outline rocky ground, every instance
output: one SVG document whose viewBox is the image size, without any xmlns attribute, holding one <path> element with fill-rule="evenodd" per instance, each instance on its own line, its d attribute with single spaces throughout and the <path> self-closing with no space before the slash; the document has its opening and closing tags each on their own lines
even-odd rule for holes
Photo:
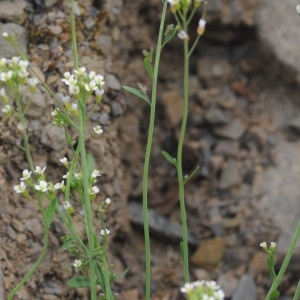
<svg viewBox="0 0 300 300">
<path fill-rule="evenodd" d="M 184 153 L 184 168 L 187 173 L 199 164 L 199 170 L 186 189 L 192 279 L 216 279 L 224 290 L 228 300 L 263 299 L 270 284 L 264 253 L 258 245 L 263 241 L 278 241 L 277 263 L 279 267 L 300 214 L 298 181 L 300 177 L 299 132 L 299 58 L 298 43 L 300 34 L 297 30 L 300 20 L 293 1 L 239 0 L 227 1 L 209 0 L 207 31 L 196 50 L 191 62 L 190 93 L 190 114 Z M 108 196 L 113 200 L 108 222 L 112 232 L 110 246 L 110 260 L 118 274 L 129 268 L 127 275 L 116 282 L 114 289 L 125 300 L 143 299 L 144 271 L 144 255 L 141 213 L 142 171 L 149 111 L 149 107 L 120 89 L 122 85 L 134 86 L 138 82 L 150 87 L 143 65 L 141 51 L 155 45 L 161 7 L 160 1 L 96 1 L 83 0 L 76 7 L 78 40 L 80 48 L 80 65 L 105 75 L 106 91 L 103 105 L 92 116 L 91 126 L 100 123 L 105 129 L 103 136 L 90 142 L 89 148 L 95 156 L 98 168 L 106 175 L 101 178 L 102 199 Z M 179 252 L 180 221 L 176 172 L 161 156 L 160 151 L 176 152 L 182 110 L 180 104 L 182 98 L 181 41 L 176 38 L 163 51 L 159 81 L 158 112 L 149 182 L 150 224 L 152 235 L 152 299 L 183 299 L 179 291 L 183 278 Z M 13 188 L 26 164 L 20 147 L 20 138 L 12 126 L 2 118 L 1 125 L 0 179 L 1 183 L 0 234 L 0 261 L 4 279 L 1 287 L 5 296 L 22 277 L 37 258 L 41 249 L 41 219 L 36 213 L 34 206 L 12 192 Z M 18 32 L 20 49 L 28 55 L 34 69 L 58 94 L 63 93 L 61 74 L 72 69 L 68 1 L 42 0 L 20 1 L 0 1 L 0 34 L 6 31 Z M 60 238 L 66 231 L 57 217 L 51 229 L 51 245 L 46 258 L 36 274 L 21 291 L 16 299 L 88 299 L 83 290 L 70 291 L 65 283 L 75 271 L 61 266 L 68 264 L 72 258 L 60 249 Z M 28 117 L 30 121 L 32 149 L 36 165 L 47 166 L 47 175 L 50 179 L 64 174 L 65 170 L 60 167 L 59 159 L 68 153 L 63 134 L 50 126 L 53 102 L 42 89 L 33 101 Z M 291 299 L 298 279 L 300 257 L 296 254 L 281 286 L 282 299 Z M 0 57 L 15 55 L 0 36 Z M 168 22 L 175 22 L 169 13 Z"/>
</svg>

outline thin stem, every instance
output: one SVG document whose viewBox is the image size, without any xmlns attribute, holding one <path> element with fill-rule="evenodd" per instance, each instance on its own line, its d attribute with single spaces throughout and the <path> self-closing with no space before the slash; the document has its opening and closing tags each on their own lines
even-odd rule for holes
<svg viewBox="0 0 300 300">
<path fill-rule="evenodd" d="M 186 129 L 188 114 L 188 88 L 189 66 L 188 45 L 188 41 L 184 41 L 184 94 L 183 111 L 183 115 L 180 132 L 177 153 L 177 171 L 179 191 L 180 209 L 181 213 L 182 227 L 182 234 L 183 240 L 182 245 L 183 265 L 185 282 L 189 282 L 188 249 L 188 243 L 187 236 L 188 238 L 187 222 L 186 211 L 185 207 L 184 184 L 184 179 L 182 167 L 182 156 L 184 140 Z M 184 29 L 186 32 L 186 23 Z"/>
<path fill-rule="evenodd" d="M 77 47 L 76 34 L 75 19 L 74 4 L 74 0 L 70 0 L 72 8 L 71 10 L 70 19 L 71 26 L 72 44 L 73 57 L 74 65 L 74 69 L 77 70 L 78 68 L 78 58 Z"/>
<path fill-rule="evenodd" d="M 293 298 L 293 300 L 299 300 L 300 296 L 300 280 L 299 280 L 295 294 Z"/>
<path fill-rule="evenodd" d="M 270 298 L 273 292 L 276 290 L 280 283 L 284 275 L 286 270 L 294 251 L 296 244 L 297 241 L 300 235 L 300 221 L 297 226 L 296 230 L 292 239 L 292 241 L 289 248 L 282 265 L 279 272 L 274 280 L 270 289 L 265 299 L 265 300 L 269 300 L 272 298 Z"/>
<path fill-rule="evenodd" d="M 87 227 L 87 232 L 89 253 L 90 281 L 91 287 L 90 285 L 91 291 L 91 300 L 97 300 L 96 291 L 96 276 L 95 272 L 96 262 L 94 255 L 94 248 L 95 244 L 94 243 L 93 216 L 91 204 L 89 194 L 89 176 L 87 168 L 87 160 L 85 144 L 85 134 L 84 136 L 85 128 L 85 108 L 82 103 L 79 107 L 79 145 L 78 145 L 80 153 L 81 159 L 82 176 L 83 190 L 83 197 L 82 202 L 85 214 L 86 221 Z"/>
<path fill-rule="evenodd" d="M 168 1 L 164 1 L 163 9 L 161 19 L 156 51 L 154 68 L 152 85 L 151 106 L 147 143 L 144 162 L 143 177 L 143 216 L 144 228 L 145 250 L 145 266 L 146 270 L 145 297 L 146 300 L 150 300 L 151 288 L 150 286 L 151 282 L 151 259 L 149 227 L 148 212 L 148 180 L 150 157 L 151 153 L 153 136 L 155 119 L 157 95 L 157 85 L 158 73 L 160 58 L 163 34 L 164 24 L 166 15 L 167 5 Z"/>
</svg>

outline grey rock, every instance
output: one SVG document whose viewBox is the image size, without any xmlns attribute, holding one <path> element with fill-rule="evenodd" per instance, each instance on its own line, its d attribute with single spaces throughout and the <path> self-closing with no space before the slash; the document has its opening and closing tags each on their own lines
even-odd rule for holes
<svg viewBox="0 0 300 300">
<path fill-rule="evenodd" d="M 10 22 L 21 24 L 26 20 L 27 14 L 25 11 L 25 9 L 27 5 L 26 1 L 22 0 L 16 0 L 14 1 L 1 1 L 0 4 L 0 20 Z"/>
<path fill-rule="evenodd" d="M 219 278 L 218 279 L 218 283 L 225 294 L 226 298 L 230 298 L 233 294 L 233 293 L 237 286 L 238 282 L 237 278 L 231 273 L 227 273 L 225 274 L 221 274 Z"/>
<path fill-rule="evenodd" d="M 105 82 L 107 87 L 114 90 L 121 90 L 121 85 L 117 78 L 112 74 L 106 74 L 105 77 Z"/>
<path fill-rule="evenodd" d="M 8 23 L 0 25 L 0 56 L 3 57 L 10 58 L 13 56 L 19 56 L 19 54 L 1 35 L 5 32 L 17 35 L 17 39 L 18 47 L 23 54 L 27 55 L 27 46 L 28 40 L 27 33 L 24 27 L 14 23 Z"/>
<path fill-rule="evenodd" d="M 273 52 L 278 60 L 293 70 L 297 72 L 298 80 L 300 80 L 300 60 L 299 43 L 300 37 L 299 24 L 300 18 L 295 8 L 297 3 L 293 0 L 287 0 L 283 1 L 279 0 L 261 0 L 260 6 L 257 12 L 257 18 L 258 32 L 262 43 L 267 47 L 267 51 Z M 280 24 L 279 26 L 278 20 L 280 20 Z"/>
<path fill-rule="evenodd" d="M 244 123 L 239 119 L 234 119 L 232 122 L 226 125 L 222 126 L 214 127 L 213 132 L 217 135 L 224 138 L 232 139 L 236 140 L 240 138 L 244 133 L 246 129 L 246 127 Z"/>
<path fill-rule="evenodd" d="M 57 0 L 45 0 L 44 3 L 44 4 L 46 8 L 50 8 L 51 7 L 57 3 Z"/>
<path fill-rule="evenodd" d="M 227 124 L 231 121 L 230 120 L 229 116 L 225 114 L 222 110 L 218 108 L 213 106 L 205 113 L 205 118 L 207 122 L 211 125 L 222 125 Z"/>
<path fill-rule="evenodd" d="M 240 184 L 242 180 L 241 176 L 237 167 L 236 163 L 232 161 L 232 162 L 229 163 L 224 165 L 222 169 L 220 178 L 219 185 L 218 185 L 220 189 L 227 189 L 235 186 Z"/>
<path fill-rule="evenodd" d="M 41 143 L 46 146 L 54 150 L 60 150 L 64 148 L 67 144 L 67 141 L 65 135 L 64 129 L 59 127 L 56 127 L 50 124 L 48 124 L 43 128 L 41 138 Z"/>
<path fill-rule="evenodd" d="M 84 24 L 87 29 L 91 29 L 96 23 L 94 19 L 90 17 L 88 17 L 84 22 Z"/>
<path fill-rule="evenodd" d="M 44 291 L 47 295 L 48 294 L 62 295 L 62 288 L 60 284 L 54 281 L 46 281 L 44 284 Z"/>
<path fill-rule="evenodd" d="M 237 156 L 239 150 L 239 146 L 238 142 L 234 141 L 226 140 L 219 140 L 214 151 L 215 154 L 218 154 L 226 156 L 230 156 L 234 157 Z"/>
<path fill-rule="evenodd" d="M 15 240 L 16 238 L 16 233 L 14 229 L 10 226 L 7 226 L 6 231 L 7 229 L 7 233 L 11 240 Z"/>
<path fill-rule="evenodd" d="M 236 289 L 233 295 L 232 300 L 239 300 L 243 299 L 252 300 L 256 300 L 257 298 L 257 290 L 254 282 L 251 276 L 244 275 L 240 280 Z"/>
<path fill-rule="evenodd" d="M 100 35 L 102 36 L 97 36 L 95 39 L 95 45 L 97 50 L 103 52 L 101 53 L 106 54 L 104 55 L 110 54 L 112 47 L 112 40 L 111 36 L 105 35 Z"/>
<path fill-rule="evenodd" d="M 92 114 L 91 117 L 92 120 L 97 122 L 101 124 L 102 125 L 109 125 L 110 123 L 110 119 L 108 114 L 106 113 L 100 113 L 96 112 Z"/>
<path fill-rule="evenodd" d="M 113 102 L 112 105 L 112 112 L 113 116 L 117 116 L 122 114 L 124 111 L 124 110 L 120 103 L 116 102 Z"/>
<path fill-rule="evenodd" d="M 178 223 L 173 222 L 157 213 L 153 209 L 148 209 L 149 223 L 149 228 L 151 232 L 159 238 L 173 242 L 180 242 L 182 239 L 182 228 Z M 133 202 L 129 204 L 130 218 L 133 224 L 142 228 L 143 222 L 142 205 Z M 195 246 L 199 245 L 199 240 L 193 236 L 189 234 L 188 239 L 189 244 Z"/>
<path fill-rule="evenodd" d="M 26 102 L 30 101 L 30 103 L 28 109 L 26 113 L 27 116 L 32 118 L 35 119 L 41 117 L 44 113 L 44 111 L 47 105 L 46 101 L 45 96 L 39 89 L 37 89 L 35 94 L 31 94 L 29 91 L 24 93 L 23 96 L 22 101 Z"/>
<path fill-rule="evenodd" d="M 286 253 L 290 244 L 294 231 L 299 221 L 300 213 L 299 199 L 300 197 L 299 183 L 300 173 L 300 142 L 289 143 L 281 137 L 278 139 L 277 152 L 277 164 L 275 167 L 267 169 L 261 176 L 260 180 L 256 180 L 255 183 L 254 188 L 257 193 L 263 194 L 263 196 L 259 202 L 257 202 L 257 207 L 266 218 L 271 218 L 278 229 L 280 230 L 281 234 L 277 242 L 276 252 L 279 256 L 283 257 Z M 298 241 L 295 252 L 296 253 L 300 253 L 300 241 Z"/>
</svg>

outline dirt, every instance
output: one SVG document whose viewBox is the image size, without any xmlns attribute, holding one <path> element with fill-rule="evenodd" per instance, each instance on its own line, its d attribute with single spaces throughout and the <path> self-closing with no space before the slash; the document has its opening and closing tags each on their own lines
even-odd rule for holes
<svg viewBox="0 0 300 300">
<path fill-rule="evenodd" d="M 184 151 L 184 169 L 187 174 L 199 165 L 199 170 L 186 187 L 186 199 L 189 232 L 193 238 L 190 244 L 192 280 L 208 279 L 220 281 L 230 300 L 241 277 L 246 274 L 252 276 L 257 290 L 257 299 L 263 299 L 271 283 L 265 261 L 266 257 L 258 245 L 263 241 L 275 241 L 280 232 L 256 205 L 262 195 L 254 190 L 260 175 L 264 170 L 276 165 L 276 140 L 279 134 L 286 134 L 278 124 L 273 91 L 283 79 L 277 70 L 278 65 L 272 64 L 273 72 L 268 72 L 264 67 L 271 60 L 260 46 L 254 27 L 249 25 L 226 26 L 226 36 L 218 35 L 224 26 L 215 21 L 197 47 L 191 60 L 190 113 Z M 94 155 L 98 167 L 104 174 L 100 181 L 101 193 L 99 200 L 110 197 L 113 203 L 106 221 L 111 230 L 109 260 L 116 273 L 121 273 L 128 268 L 127 274 L 116 281 L 114 288 L 120 299 L 144 299 L 144 244 L 142 230 L 137 214 L 132 214 L 131 203 L 142 204 L 142 175 L 149 111 L 148 105 L 120 89 L 118 84 L 135 86 L 138 82 L 150 88 L 150 82 L 143 67 L 141 51 L 155 46 L 161 8 L 160 1 L 121 1 L 107 1 L 106 7 L 101 1 L 82 1 L 80 16 L 76 16 L 81 63 L 114 76 L 106 90 L 103 105 L 93 114 L 90 128 L 100 122 L 105 131 L 101 138 L 91 141 L 88 146 Z M 34 204 L 14 193 L 13 188 L 26 165 L 24 154 L 20 149 L 21 138 L 11 124 L 2 117 L 1 126 L 0 184 L 1 188 L 0 230 L 0 261 L 4 278 L 4 293 L 5 297 L 37 259 L 42 247 L 42 234 L 41 219 L 36 212 Z M 163 217 L 167 228 L 180 224 L 178 190 L 175 169 L 161 156 L 161 149 L 175 155 L 178 141 L 182 93 L 182 60 L 181 41 L 175 38 L 163 51 L 159 79 L 158 106 L 149 181 L 149 203 L 154 218 Z M 23 24 L 29 33 L 29 59 L 56 93 L 64 93 L 63 84 L 59 81 L 62 73 L 72 68 L 68 17 L 60 17 L 59 13 L 69 14 L 68 0 L 46 9 L 36 5 Z M 15 299 L 89 299 L 83 289 L 70 290 L 65 283 L 75 272 L 70 268 L 63 268 L 74 259 L 60 248 L 62 235 L 67 231 L 57 216 L 51 228 L 49 248 L 44 262 Z M 155 230 L 151 239 L 152 259 L 152 299 L 183 299 L 178 288 L 184 283 L 178 238 L 165 233 L 164 227 Z M 52 100 L 44 96 L 44 104 L 36 103 L 32 110 L 36 113 L 29 117 L 32 130 L 31 147 L 36 165 L 47 166 L 47 179 L 52 180 L 65 173 L 58 160 L 69 153 L 66 145 L 54 150 L 51 146 L 58 140 L 42 142 L 46 124 L 51 123 Z M 291 296 L 296 282 L 295 275 L 298 270 L 294 269 L 285 276 L 281 294 Z M 99 220 L 95 217 L 95 227 L 101 228 Z M 284 88 L 289 92 L 291 84 L 285 83 Z M 174 22 L 170 13 L 167 22 Z"/>
</svg>

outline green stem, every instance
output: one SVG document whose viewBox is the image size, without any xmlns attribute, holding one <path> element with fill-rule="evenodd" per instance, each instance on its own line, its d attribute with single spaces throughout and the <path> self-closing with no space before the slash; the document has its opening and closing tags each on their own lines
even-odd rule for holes
<svg viewBox="0 0 300 300">
<path fill-rule="evenodd" d="M 300 296 L 300 280 L 299 280 L 295 294 L 293 298 L 293 300 L 299 300 Z"/>
<path fill-rule="evenodd" d="M 145 266 L 146 270 L 145 297 L 146 300 L 150 300 L 151 288 L 151 259 L 149 227 L 148 212 L 148 180 L 150 157 L 151 153 L 153 136 L 155 119 L 157 95 L 157 88 L 158 72 L 160 59 L 164 25 L 166 14 L 168 1 L 164 1 L 163 9 L 161 19 L 156 51 L 154 68 L 152 85 L 151 106 L 147 143 L 144 162 L 143 175 L 143 216 L 144 228 L 145 250 Z"/>
<path fill-rule="evenodd" d="M 292 256 L 298 239 L 300 234 L 300 221 L 298 224 L 291 243 L 285 258 L 279 272 L 274 280 L 270 289 L 265 299 L 266 300 L 270 300 L 271 298 L 272 293 L 276 290 L 280 283 L 284 275 L 289 263 Z"/>
<path fill-rule="evenodd" d="M 76 34 L 75 19 L 74 4 L 74 0 L 70 0 L 72 8 L 71 11 L 70 18 L 71 26 L 72 44 L 73 57 L 74 65 L 74 69 L 77 70 L 78 68 L 78 58 L 77 47 Z"/>
<path fill-rule="evenodd" d="M 91 286 L 90 285 L 91 291 L 91 300 L 97 300 L 96 289 L 96 273 L 95 275 L 96 261 L 94 255 L 94 236 L 93 215 L 89 193 L 89 176 L 87 168 L 87 160 L 85 144 L 85 134 L 84 136 L 85 128 L 85 109 L 84 104 L 79 104 L 79 143 L 78 145 L 80 153 L 81 159 L 82 176 L 83 190 L 83 197 L 82 202 L 85 214 L 86 221 L 87 227 L 88 247 L 89 253 L 90 280 Z"/>
<path fill-rule="evenodd" d="M 183 239 L 182 248 L 183 262 L 184 274 L 185 282 L 189 282 L 188 249 L 188 243 L 187 236 L 188 238 L 187 222 L 186 211 L 185 207 L 184 184 L 184 179 L 182 167 L 183 148 L 184 140 L 186 129 L 188 114 L 188 90 L 189 68 L 189 57 L 188 42 L 184 40 L 184 94 L 183 111 L 183 115 L 180 132 L 177 153 L 177 171 L 179 191 L 180 209 L 181 213 L 182 227 L 182 233 Z M 187 30 L 185 23 L 184 30 Z"/>
<path fill-rule="evenodd" d="M 33 266 L 23 278 L 21 282 L 16 286 L 8 296 L 7 300 L 11 300 L 20 289 L 23 286 L 36 270 L 42 262 L 46 254 L 49 242 L 49 228 L 46 228 L 45 226 L 46 222 L 46 218 L 44 212 L 43 212 L 44 232 L 44 241 L 42 250 L 40 255 L 38 259 Z"/>
</svg>

